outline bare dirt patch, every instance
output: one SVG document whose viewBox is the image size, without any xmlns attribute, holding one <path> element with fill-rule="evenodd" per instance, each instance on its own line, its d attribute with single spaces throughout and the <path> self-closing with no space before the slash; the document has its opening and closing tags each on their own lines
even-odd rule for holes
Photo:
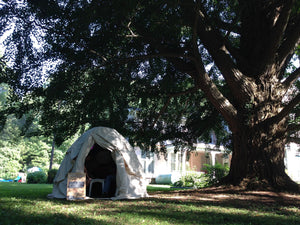
<svg viewBox="0 0 300 225">
<path fill-rule="evenodd" d="M 227 203 L 247 205 L 259 204 L 268 205 L 294 206 L 300 210 L 300 194 L 294 194 L 282 192 L 264 191 L 256 191 L 244 190 L 239 188 L 233 187 L 226 187 L 223 186 L 219 187 L 215 187 L 205 188 L 197 190 L 178 190 L 170 192 L 157 191 L 151 193 L 151 197 L 157 198 L 170 199 L 180 199 L 180 201 L 197 201 L 202 202 L 202 201 L 214 203 Z"/>
</svg>

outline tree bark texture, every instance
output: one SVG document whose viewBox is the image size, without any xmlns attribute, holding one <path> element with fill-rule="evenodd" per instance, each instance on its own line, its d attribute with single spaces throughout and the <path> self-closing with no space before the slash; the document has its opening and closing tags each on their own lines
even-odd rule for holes
<svg viewBox="0 0 300 225">
<path fill-rule="evenodd" d="M 292 181 L 285 172 L 284 160 L 285 146 L 287 142 L 288 127 L 287 118 L 293 107 L 299 104 L 299 95 L 287 103 L 285 96 L 294 81 L 300 77 L 297 69 L 283 82 L 282 78 L 288 61 L 299 43 L 300 34 L 299 29 L 295 27 L 300 21 L 300 15 L 292 17 L 293 0 L 273 2 L 273 4 L 254 0 L 250 1 L 240 2 L 241 23 L 240 36 L 240 45 L 235 47 L 221 35 L 218 29 L 213 29 L 208 20 L 209 16 L 205 11 L 203 6 L 198 7 L 196 13 L 196 21 L 194 25 L 194 31 L 210 54 L 223 76 L 232 95 L 232 98 L 224 98 L 221 93 L 213 89 L 203 65 L 195 66 L 199 74 L 198 85 L 217 110 L 221 113 L 228 124 L 233 135 L 233 155 L 229 175 L 224 179 L 224 183 L 245 185 L 249 188 L 272 188 L 283 190 L 299 191 L 299 185 Z M 201 63 L 201 55 L 195 55 L 196 61 Z M 193 51 L 197 51 L 197 44 Z"/>
<path fill-rule="evenodd" d="M 280 190 L 291 190 L 295 191 L 299 190 L 298 185 L 290 179 L 288 175 L 285 173 L 284 158 L 285 137 L 282 133 L 285 129 L 283 126 L 284 122 L 283 120 L 280 124 L 258 130 L 249 129 L 248 127 L 242 127 L 241 130 L 233 134 L 234 151 L 233 152 L 230 171 L 228 176 L 224 180 L 226 183 L 246 185 L 247 188 L 254 189 L 267 189 L 271 187 Z M 281 130 L 277 132 L 274 132 L 278 127 L 279 126 Z"/>
<path fill-rule="evenodd" d="M 228 176 L 224 180 L 224 182 L 233 184 L 245 186 L 250 189 L 271 189 L 293 191 L 299 191 L 299 185 L 292 181 L 285 171 L 284 159 L 285 153 L 285 146 L 287 138 L 287 117 L 282 118 L 280 121 L 269 119 L 277 115 L 281 108 L 281 104 L 273 104 L 272 107 L 269 107 L 266 99 L 262 98 L 260 99 L 264 99 L 260 105 L 264 105 L 249 110 L 245 110 L 241 118 L 236 126 L 236 130 L 233 134 L 233 152 L 230 171 Z"/>
</svg>

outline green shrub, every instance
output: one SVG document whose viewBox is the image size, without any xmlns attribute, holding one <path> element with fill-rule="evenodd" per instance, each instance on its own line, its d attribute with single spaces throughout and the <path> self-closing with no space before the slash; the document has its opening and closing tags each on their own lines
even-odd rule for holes
<svg viewBox="0 0 300 225">
<path fill-rule="evenodd" d="M 42 171 L 36 171 L 38 172 L 29 173 L 27 176 L 27 183 L 35 184 L 39 184 L 46 183 L 47 179 L 46 173 Z"/>
<path fill-rule="evenodd" d="M 18 176 L 18 172 L 23 169 L 21 163 L 20 165 L 21 155 L 19 150 L 14 148 L 15 147 L 1 147 L 0 145 L 0 178 L 9 179 L 14 179 Z"/>
<path fill-rule="evenodd" d="M 58 170 L 56 169 L 52 169 L 48 171 L 47 183 L 52 184 L 53 184 L 53 181 L 56 175 Z"/>
<path fill-rule="evenodd" d="M 202 188 L 208 185 L 206 179 L 203 174 L 195 173 L 189 173 L 184 176 L 181 177 L 179 181 L 175 182 L 173 185 L 176 187 L 189 187 L 198 188 Z"/>
<path fill-rule="evenodd" d="M 206 164 L 204 165 L 205 175 L 204 175 L 207 179 L 208 185 L 213 185 L 219 183 L 221 179 L 222 178 L 227 175 L 229 171 L 229 167 L 227 166 L 223 166 L 222 164 L 216 163 L 214 166 Z"/>
</svg>

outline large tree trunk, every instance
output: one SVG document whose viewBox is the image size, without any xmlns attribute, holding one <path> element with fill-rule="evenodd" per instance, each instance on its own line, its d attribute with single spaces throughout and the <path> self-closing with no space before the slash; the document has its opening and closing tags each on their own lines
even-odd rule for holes
<svg viewBox="0 0 300 225">
<path fill-rule="evenodd" d="M 233 135 L 233 140 L 234 148 L 229 175 L 224 180 L 223 182 L 243 186 L 249 189 L 270 189 L 290 191 L 299 191 L 299 185 L 292 181 L 289 176 L 285 173 L 284 156 L 284 151 L 286 140 L 286 119 L 285 119 L 275 124 L 267 124 L 263 127 L 257 126 L 250 127 L 241 125 Z"/>
<path fill-rule="evenodd" d="M 197 60 L 195 67 L 199 74 L 198 85 L 213 105 L 223 116 L 227 122 L 233 134 L 233 142 L 234 146 L 230 172 L 224 181 L 230 184 L 243 184 L 250 188 L 271 188 L 295 191 L 299 190 L 299 185 L 292 181 L 285 172 L 284 159 L 284 148 L 287 141 L 287 116 L 299 102 L 300 95 L 284 103 L 284 97 L 291 86 L 299 77 L 299 69 L 295 70 L 285 81 L 282 80 L 287 64 L 299 43 L 299 29 L 294 28 L 299 25 L 299 15 L 294 17 L 295 0 L 271 2 L 263 1 L 240 1 L 240 42 L 238 47 L 232 42 L 223 37 L 219 29 L 208 23 L 208 15 L 205 10 L 205 6 L 197 8 L 195 22 L 192 27 L 207 50 L 221 73 L 231 94 L 231 98 L 225 98 L 208 76 L 201 56 L 196 54 Z M 194 52 L 198 52 L 198 47 L 195 37 Z M 231 27 L 226 35 L 230 35 Z M 190 73 L 191 77 L 195 77 L 193 73 Z"/>
</svg>

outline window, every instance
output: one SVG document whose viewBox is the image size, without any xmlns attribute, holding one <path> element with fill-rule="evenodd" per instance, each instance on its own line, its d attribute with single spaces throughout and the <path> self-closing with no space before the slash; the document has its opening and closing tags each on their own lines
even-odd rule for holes
<svg viewBox="0 0 300 225">
<path fill-rule="evenodd" d="M 180 172 L 182 165 L 182 153 L 180 152 L 178 153 L 178 157 L 177 170 L 179 170 Z"/>
<path fill-rule="evenodd" d="M 147 151 L 143 150 L 142 149 L 141 156 L 141 162 L 143 166 L 143 170 L 145 174 L 152 173 L 154 173 L 154 153 L 152 152 Z"/>
<path fill-rule="evenodd" d="M 170 166 L 171 172 L 177 171 L 181 171 L 182 169 L 182 165 L 183 153 L 179 152 L 175 153 L 170 153 L 169 155 L 170 159 L 169 164 L 170 162 Z"/>
<path fill-rule="evenodd" d="M 171 153 L 171 171 L 175 171 L 176 169 L 176 154 L 175 153 Z"/>
</svg>

